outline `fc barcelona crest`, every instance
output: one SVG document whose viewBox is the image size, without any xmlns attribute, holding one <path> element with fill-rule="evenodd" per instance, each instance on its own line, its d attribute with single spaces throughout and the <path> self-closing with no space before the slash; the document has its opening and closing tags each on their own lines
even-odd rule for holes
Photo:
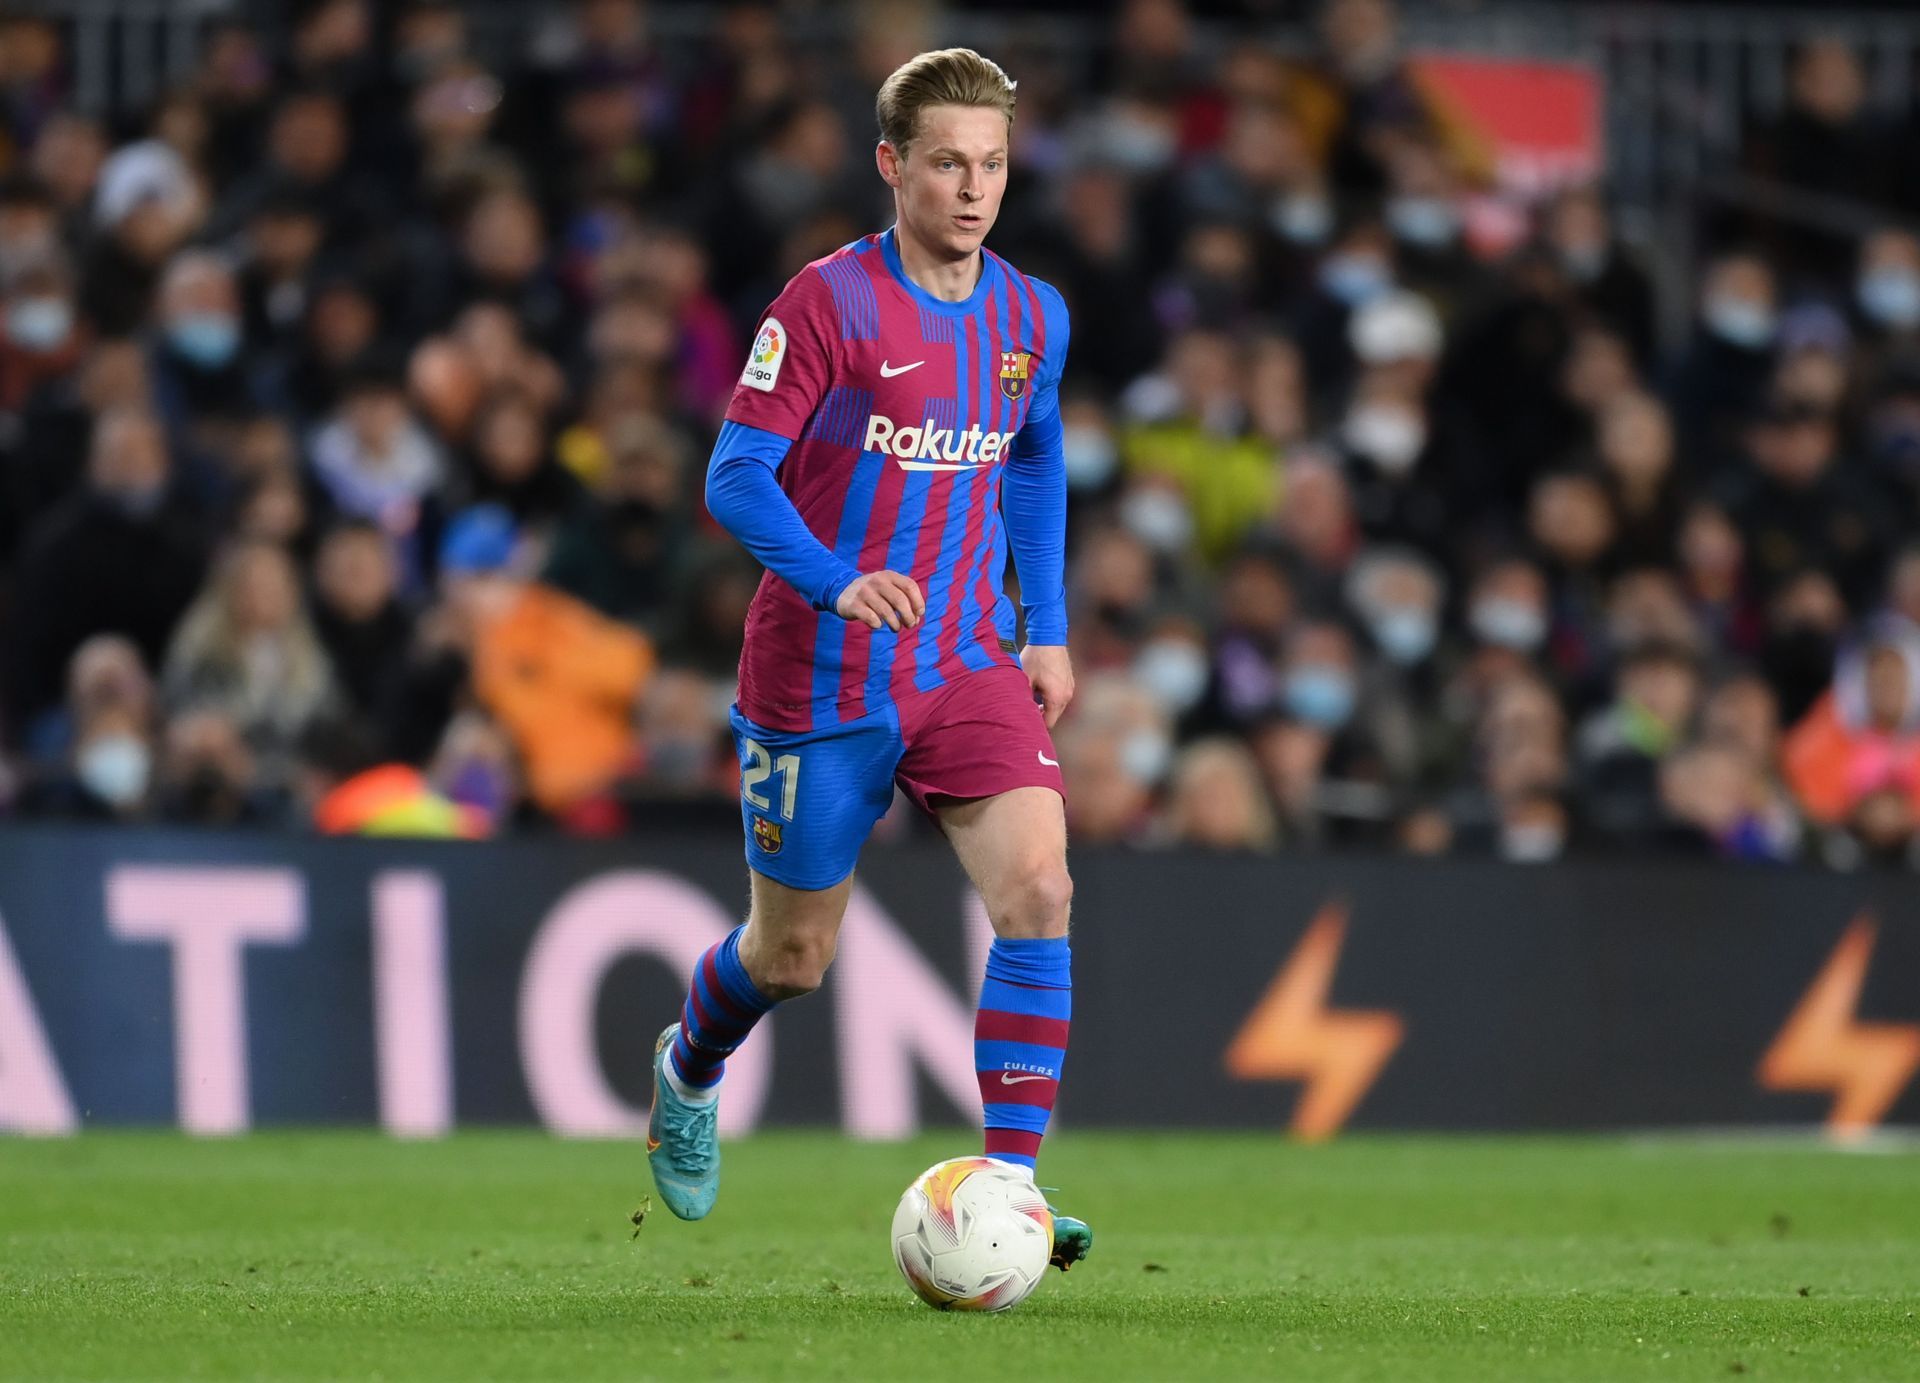
<svg viewBox="0 0 1920 1383">
<path fill-rule="evenodd" d="M 1025 352 L 1003 351 L 1000 356 L 999 384 L 1003 394 L 1010 400 L 1018 400 L 1025 391 L 1030 372 L 1031 353 Z"/>
<path fill-rule="evenodd" d="M 778 854 L 782 847 L 782 825 L 763 818 L 755 817 L 753 821 L 753 832 L 755 843 L 762 852 L 768 855 Z"/>
</svg>

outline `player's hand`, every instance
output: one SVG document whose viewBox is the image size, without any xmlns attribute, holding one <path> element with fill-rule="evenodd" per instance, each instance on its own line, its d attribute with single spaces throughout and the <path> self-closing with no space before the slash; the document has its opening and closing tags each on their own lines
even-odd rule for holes
<svg viewBox="0 0 1920 1383">
<path fill-rule="evenodd" d="M 1020 658 L 1022 666 L 1043 709 L 1046 727 L 1051 730 L 1072 699 L 1075 689 L 1074 676 L 1067 648 L 1063 646 L 1029 645 L 1021 651 Z"/>
<path fill-rule="evenodd" d="M 919 586 L 912 578 L 889 569 L 862 575 L 846 587 L 836 601 L 835 612 L 845 620 L 861 622 L 876 630 L 884 626 L 896 632 L 915 627 L 924 615 L 925 601 Z"/>
</svg>

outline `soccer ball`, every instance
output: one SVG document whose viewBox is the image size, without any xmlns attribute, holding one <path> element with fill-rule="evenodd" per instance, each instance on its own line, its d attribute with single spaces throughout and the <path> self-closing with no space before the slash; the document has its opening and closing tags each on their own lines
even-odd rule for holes
<svg viewBox="0 0 1920 1383">
<path fill-rule="evenodd" d="M 1022 1171 L 987 1157 L 975 1156 L 944 1161 L 924 1172 L 902 1195 L 892 1223 L 895 1263 L 913 1290 L 936 1310 L 1003 1311 L 1025 1299 L 1039 1283 L 1053 1251 L 1053 1217 L 1040 1191 Z"/>
</svg>

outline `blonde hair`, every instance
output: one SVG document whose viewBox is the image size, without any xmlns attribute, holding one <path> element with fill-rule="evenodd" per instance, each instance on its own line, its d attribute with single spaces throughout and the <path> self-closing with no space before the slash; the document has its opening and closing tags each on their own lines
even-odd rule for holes
<svg viewBox="0 0 1920 1383">
<path fill-rule="evenodd" d="M 931 106 L 948 105 L 997 109 L 1011 126 L 1015 112 L 1015 83 L 998 64 L 968 48 L 951 48 L 922 53 L 900 66 L 882 84 L 875 103 L 880 136 L 904 158 L 918 133 L 921 113 Z"/>
<path fill-rule="evenodd" d="M 314 627 L 298 600 L 299 576 L 290 556 L 279 546 L 260 539 L 241 539 L 223 553 L 213 574 L 182 619 L 166 654 L 163 682 L 168 702 L 177 709 L 213 707 L 231 715 L 256 748 L 289 745 L 305 724 L 329 705 L 335 693 L 331 667 Z M 264 557 L 294 589 L 296 602 L 286 623 L 265 636 L 278 656 L 271 671 L 249 657 L 248 640 L 238 621 L 238 608 L 251 563 Z"/>
</svg>

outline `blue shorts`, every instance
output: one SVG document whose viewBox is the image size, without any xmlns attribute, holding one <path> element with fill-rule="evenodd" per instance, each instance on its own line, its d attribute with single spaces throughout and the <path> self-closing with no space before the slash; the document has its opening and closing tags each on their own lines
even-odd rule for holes
<svg viewBox="0 0 1920 1383">
<path fill-rule="evenodd" d="M 1023 786 L 1045 786 L 1065 797 L 1056 752 L 1023 670 L 998 664 L 926 692 L 917 692 L 853 720 L 807 732 L 770 729 L 747 718 L 736 703 L 730 717 L 741 769 L 741 801 L 747 862 L 754 871 L 792 888 L 822 891 L 850 876 L 867 837 L 891 804 L 896 783 L 929 813 L 944 803 L 988 797 Z"/>
</svg>

